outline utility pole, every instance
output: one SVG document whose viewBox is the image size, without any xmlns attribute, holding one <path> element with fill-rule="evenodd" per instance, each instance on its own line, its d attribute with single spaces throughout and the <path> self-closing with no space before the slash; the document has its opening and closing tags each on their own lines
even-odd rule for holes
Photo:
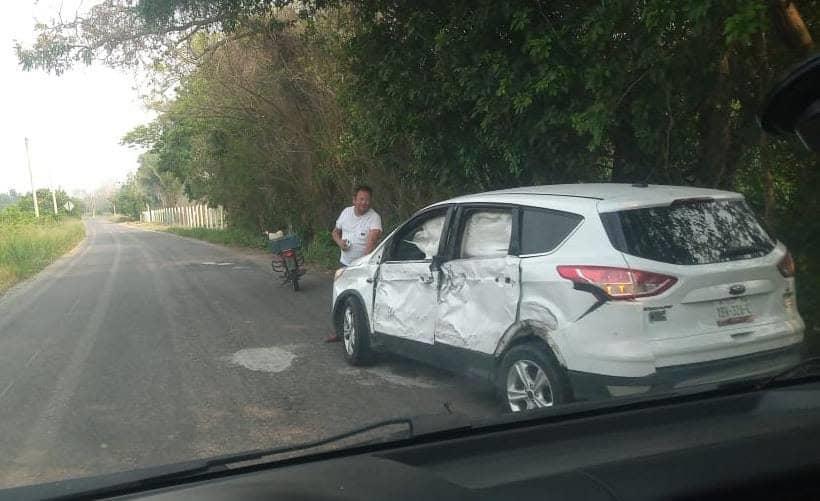
<svg viewBox="0 0 820 501">
<path fill-rule="evenodd" d="M 52 199 L 54 215 L 56 216 L 58 215 L 58 211 L 54 186 L 53 175 L 50 165 L 48 169 L 49 171 L 49 181 Z"/>
<path fill-rule="evenodd" d="M 30 156 L 29 147 L 29 141 L 27 137 L 25 137 L 24 140 L 26 152 L 27 164 L 28 169 L 29 173 L 34 207 L 35 213 L 35 217 L 39 219 L 39 210 L 37 198 L 35 184 L 34 186 L 33 176 L 31 168 Z"/>
</svg>

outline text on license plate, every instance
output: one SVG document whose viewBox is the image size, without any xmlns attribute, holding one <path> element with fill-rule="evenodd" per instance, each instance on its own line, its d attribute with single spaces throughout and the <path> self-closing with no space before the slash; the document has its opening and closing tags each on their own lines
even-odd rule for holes
<svg viewBox="0 0 820 501">
<path fill-rule="evenodd" d="M 718 301 L 715 305 L 717 325 L 721 326 L 735 324 L 751 321 L 754 317 L 747 298 L 743 297 Z"/>
</svg>

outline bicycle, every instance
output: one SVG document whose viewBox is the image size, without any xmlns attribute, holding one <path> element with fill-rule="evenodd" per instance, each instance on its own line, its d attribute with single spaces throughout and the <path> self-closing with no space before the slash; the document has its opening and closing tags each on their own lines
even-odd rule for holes
<svg viewBox="0 0 820 501">
<path fill-rule="evenodd" d="M 300 252 L 301 247 L 301 243 L 299 239 L 296 235 L 289 235 L 276 238 L 277 234 L 268 234 L 269 240 L 269 247 L 274 256 L 271 265 L 273 271 L 282 274 L 282 285 L 291 284 L 294 291 L 299 291 L 300 287 L 299 283 L 300 277 L 304 275 L 306 271 L 303 267 L 304 265 L 304 258 Z"/>
</svg>

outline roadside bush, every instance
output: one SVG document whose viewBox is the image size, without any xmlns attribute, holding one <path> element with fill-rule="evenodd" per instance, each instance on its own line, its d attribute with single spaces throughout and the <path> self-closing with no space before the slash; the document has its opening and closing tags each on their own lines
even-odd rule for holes
<svg viewBox="0 0 820 501">
<path fill-rule="evenodd" d="M 338 247 L 333 240 L 330 231 L 324 230 L 315 234 L 311 241 L 304 246 L 304 255 L 306 260 L 311 263 L 328 268 L 338 268 L 340 252 Z"/>
<path fill-rule="evenodd" d="M 75 218 L 57 218 L 53 216 L 42 216 L 39 220 L 18 214 L 10 214 L 7 208 L 0 219 L 0 292 L 4 291 L 16 283 L 35 274 L 72 248 L 84 238 L 85 232 L 82 222 Z"/>
</svg>

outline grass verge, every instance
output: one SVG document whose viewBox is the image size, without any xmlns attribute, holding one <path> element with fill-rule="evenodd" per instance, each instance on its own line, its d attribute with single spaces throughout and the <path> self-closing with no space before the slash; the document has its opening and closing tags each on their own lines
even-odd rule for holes
<svg viewBox="0 0 820 501">
<path fill-rule="evenodd" d="M 248 231 L 237 229 L 228 229 L 222 230 L 218 229 L 196 228 L 172 227 L 167 227 L 162 230 L 178 235 L 224 245 L 261 249 L 266 249 L 265 240 L 261 235 L 257 235 Z"/>
<path fill-rule="evenodd" d="M 162 230 L 178 235 L 202 240 L 218 244 L 257 249 L 267 249 L 267 243 L 264 237 L 248 231 L 233 228 L 224 230 L 199 228 L 168 227 Z M 339 251 L 331 237 L 330 232 L 323 232 L 316 235 L 312 240 L 303 243 L 302 251 L 307 262 L 312 265 L 327 269 L 333 269 L 338 267 Z"/>
<path fill-rule="evenodd" d="M 72 248 L 84 238 L 85 232 L 84 227 L 80 219 L 71 219 L 39 223 L 13 224 L 0 225 L 0 293 L 4 292 L 13 285 L 35 274 Z"/>
</svg>

